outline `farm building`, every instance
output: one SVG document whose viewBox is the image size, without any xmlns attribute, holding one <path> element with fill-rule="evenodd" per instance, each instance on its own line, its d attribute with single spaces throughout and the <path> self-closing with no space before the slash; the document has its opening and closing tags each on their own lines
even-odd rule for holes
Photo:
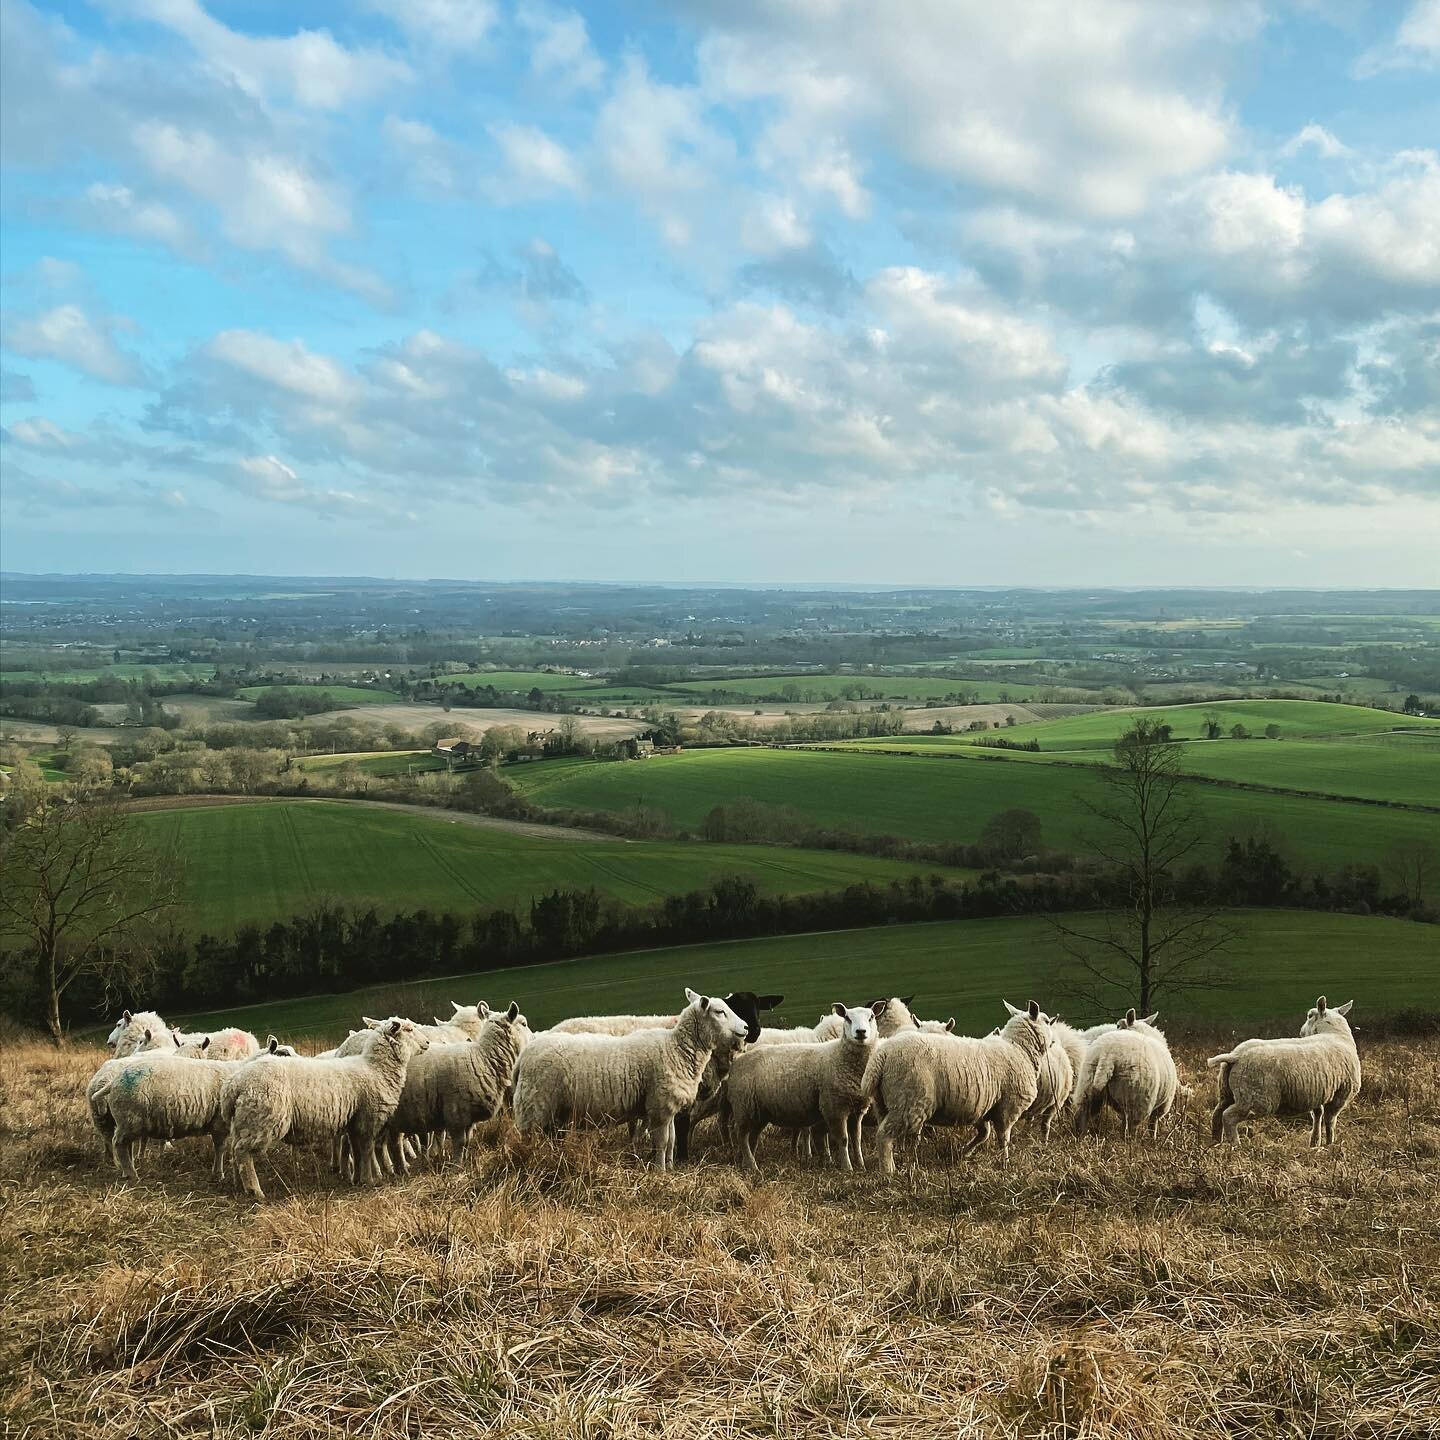
<svg viewBox="0 0 1440 1440">
<path fill-rule="evenodd" d="M 467 761 L 478 756 L 478 748 L 470 741 L 460 738 L 438 739 L 431 750 L 434 755 L 447 761 L 458 762 Z"/>
</svg>

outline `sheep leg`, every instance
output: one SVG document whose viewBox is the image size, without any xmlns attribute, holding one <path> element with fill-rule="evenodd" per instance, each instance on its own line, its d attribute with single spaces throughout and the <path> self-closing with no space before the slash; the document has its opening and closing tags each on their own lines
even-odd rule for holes
<svg viewBox="0 0 1440 1440">
<path fill-rule="evenodd" d="M 139 1182 L 135 1166 L 135 1158 L 137 1141 L 118 1128 L 113 1138 L 122 1179 Z"/>
<path fill-rule="evenodd" d="M 741 1168 L 751 1172 L 758 1172 L 759 1168 L 754 1149 L 765 1127 L 764 1122 L 747 1124 L 739 1126 L 739 1145 L 740 1153 L 738 1157 Z"/>
<path fill-rule="evenodd" d="M 960 1155 L 963 1159 L 989 1139 L 993 1128 L 992 1122 L 986 1118 L 979 1121 L 976 1126 L 974 1135 L 961 1150 Z"/>
<path fill-rule="evenodd" d="M 1237 1126 L 1240 1119 L 1247 1118 L 1247 1114 L 1237 1102 L 1226 1107 L 1222 1114 L 1223 1139 L 1225 1143 L 1235 1144 L 1237 1140 Z"/>
<path fill-rule="evenodd" d="M 672 1115 L 653 1117 L 650 1123 L 652 1143 L 652 1164 L 662 1172 L 666 1171 L 673 1142 L 674 1124 Z"/>
<path fill-rule="evenodd" d="M 409 1175 L 409 1162 L 407 1156 L 407 1146 L 403 1135 L 393 1134 L 381 1139 L 382 1152 L 388 1155 L 389 1167 L 393 1173 L 403 1178 Z"/>
<path fill-rule="evenodd" d="M 451 1158 L 458 1164 L 462 1164 L 468 1150 L 470 1137 L 470 1127 L 463 1124 L 448 1128 L 447 1133 L 451 1149 Z"/>
<path fill-rule="evenodd" d="M 1343 1107 L 1343 1102 L 1334 1101 L 1322 1108 L 1324 1141 L 1324 1145 L 1333 1145 L 1335 1137 L 1335 1128 L 1339 1113 Z"/>
<path fill-rule="evenodd" d="M 256 1200 L 264 1200 L 264 1195 L 257 1178 L 253 1155 L 250 1150 L 236 1147 L 234 1172 L 246 1193 Z"/>
<path fill-rule="evenodd" d="M 212 1133 L 212 1142 L 214 1151 L 211 1177 L 213 1182 L 222 1182 L 224 1178 L 224 1162 L 227 1137 L 221 1133 Z"/>
<path fill-rule="evenodd" d="M 895 1146 L 895 1137 L 890 1124 L 890 1116 L 886 1115 L 879 1123 L 877 1127 L 878 1165 L 881 1172 L 887 1175 L 894 1175 L 896 1170 L 894 1154 Z"/>
<path fill-rule="evenodd" d="M 1002 1166 L 1008 1167 L 1010 1160 L 1010 1148 L 1011 1138 L 1016 1121 L 1012 1119 L 1009 1123 L 1001 1126 L 997 1131 L 1001 1152 Z"/>
<path fill-rule="evenodd" d="M 862 1146 L 862 1139 L 863 1117 L 859 1112 L 849 1116 L 848 1125 L 855 1169 L 864 1169 L 864 1160 Z"/>
<path fill-rule="evenodd" d="M 683 1163 L 689 1159 L 689 1140 L 691 1125 L 691 1114 L 688 1108 L 677 1113 L 674 1119 L 674 1160 Z"/>
<path fill-rule="evenodd" d="M 1227 1103 L 1223 1099 L 1215 1107 L 1212 1113 L 1211 1122 L 1212 1144 L 1217 1145 L 1223 1142 L 1223 1122 L 1227 1107 Z"/>
</svg>

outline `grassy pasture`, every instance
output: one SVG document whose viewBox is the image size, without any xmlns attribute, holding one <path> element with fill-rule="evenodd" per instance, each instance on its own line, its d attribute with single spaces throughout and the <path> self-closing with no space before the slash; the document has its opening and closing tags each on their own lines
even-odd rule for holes
<svg viewBox="0 0 1440 1440">
<path fill-rule="evenodd" d="M 555 1142 L 520 1140 L 506 1121 L 486 1126 L 466 1161 L 359 1192 L 334 1181 L 323 1149 L 280 1146 L 260 1167 L 270 1202 L 257 1207 L 208 1182 L 208 1142 L 149 1147 L 138 1186 L 117 1183 L 102 1156 L 82 1097 L 99 1049 L 9 1043 L 0 1053 L 0 1192 L 7 1196 L 0 1427 L 17 1435 L 126 1440 L 165 1433 L 292 1440 L 346 1434 L 381 1440 L 454 1435 L 520 1440 L 672 1440 L 769 1435 L 794 1440 L 892 1440 L 969 1436 L 1000 1440 L 1252 1440 L 1281 1436 L 1352 1440 L 1434 1434 L 1440 1330 L 1440 1196 L 1431 1174 L 1440 1132 L 1440 1090 L 1430 1041 L 1361 1042 L 1366 1083 L 1330 1151 L 1307 1152 L 1303 1122 L 1260 1122 L 1242 1146 L 1208 1149 L 1209 1086 L 1182 1100 L 1156 1142 L 1019 1136 L 1008 1166 L 987 1150 L 960 1161 L 957 1132 L 940 1131 L 921 1145 L 921 1167 L 894 1178 L 801 1168 L 778 1136 L 764 1144 L 758 1178 L 735 1172 L 708 1124 L 696 1132 L 696 1165 L 663 1176 L 640 1169 L 620 1130 Z M 1175 1046 L 1182 1075 L 1198 1081 L 1213 1040 Z"/>
<path fill-rule="evenodd" d="M 339 704 L 375 704 L 400 703 L 401 697 L 391 691 L 338 684 L 302 683 L 298 684 L 266 685 L 245 687 L 237 690 L 236 695 L 243 699 L 253 701 L 270 692 L 281 689 L 314 696 L 328 695 Z"/>
<path fill-rule="evenodd" d="M 1394 734 L 1379 732 L 1369 736 L 1283 741 L 1247 740 L 1189 741 L 1184 744 L 1183 762 L 1186 772 L 1199 777 L 1269 786 L 1298 792 L 1440 806 L 1440 733 Z M 901 750 L 918 755 L 944 755 L 984 761 L 1002 753 L 1005 760 L 1024 765 L 1105 764 L 1110 758 L 1109 747 L 998 752 L 961 736 L 921 736 L 872 741 L 834 742 L 835 750 Z"/>
<path fill-rule="evenodd" d="M 1055 685 L 1010 684 L 985 680 L 885 675 L 816 674 L 812 675 L 772 675 L 680 682 L 664 687 L 674 693 L 694 697 L 700 703 L 744 702 L 784 696 L 793 687 L 792 699 L 801 703 L 821 703 L 844 698 L 845 688 L 859 684 L 889 700 L 920 704 L 960 693 L 977 694 L 984 703 L 997 702 L 1001 692 L 1018 701 L 1059 688 Z"/>
<path fill-rule="evenodd" d="M 1327 702 L 1284 700 L 1243 700 L 1107 711 L 1017 727 L 1013 739 L 1038 739 L 1047 750 L 1110 746 L 1139 717 L 1170 723 L 1175 739 L 1201 738 L 1206 717 L 1214 713 L 1227 736 L 1233 724 L 1242 724 L 1252 735 L 1261 736 L 1268 724 L 1278 724 L 1282 739 L 1374 733 L 1401 727 L 1440 730 L 1440 720 L 1412 720 L 1395 712 Z"/>
<path fill-rule="evenodd" d="M 1008 917 L 873 928 L 646 950 L 413 983 L 296 999 L 185 1018 L 200 1025 L 235 1020 L 260 1034 L 343 1036 L 361 1014 L 408 1013 L 423 1018 L 448 1011 L 448 1002 L 519 1000 L 532 1025 L 546 1026 L 573 1014 L 670 1012 L 683 1003 L 684 986 L 720 993 L 739 987 L 785 994 L 776 1023 L 808 1024 L 836 999 L 858 1004 L 880 994 L 915 992 L 917 1014 L 956 1018 L 959 1031 L 981 1034 L 1003 1020 L 1002 997 L 1019 1004 L 1029 997 L 1069 1014 L 1058 994 L 1062 958 L 1044 919 Z M 1252 910 L 1233 912 L 1240 938 L 1234 951 L 1235 988 L 1195 993 L 1164 1007 L 1166 1022 L 1173 1025 L 1279 1027 L 1281 1034 L 1296 1031 L 1317 990 L 1357 1001 L 1357 1010 L 1375 1015 L 1412 1007 L 1440 1009 L 1440 928 L 1382 917 L 1316 914 L 1302 911 Z M 1079 1021 L 1109 1018 L 1076 1010 Z"/>
<path fill-rule="evenodd" d="M 892 878 L 928 873 L 933 868 L 841 853 L 692 843 L 623 843 L 542 838 L 468 824 L 433 813 L 405 814 L 346 802 L 278 801 L 138 813 L 131 822 L 161 842 L 174 842 L 185 861 L 185 920 L 191 928 L 227 933 L 240 924 L 291 915 L 321 896 L 390 911 L 424 908 L 459 911 L 523 904 L 552 888 L 595 888 L 620 900 L 641 905 L 706 885 L 726 874 L 745 874 L 765 893 L 799 893 L 838 888 L 867 878 L 882 884 Z"/>
<path fill-rule="evenodd" d="M 547 694 L 601 688 L 602 682 L 591 677 L 543 672 L 517 671 L 481 671 L 432 677 L 435 684 L 443 686 L 463 683 L 473 689 L 487 685 L 494 686 L 497 690 L 526 692 L 536 688 Z"/>
<path fill-rule="evenodd" d="M 986 821 L 997 811 L 1017 806 L 1032 810 L 1043 822 L 1045 843 L 1059 849 L 1077 849 L 1090 823 L 1084 805 L 1101 797 L 1101 781 L 1080 768 L 1016 762 L 1012 757 L 945 760 L 920 756 L 746 748 L 693 751 L 631 763 L 564 760 L 539 762 L 505 771 L 523 793 L 542 806 L 618 811 L 641 803 L 664 810 L 681 826 L 697 827 L 713 806 L 742 797 L 794 807 L 818 822 L 929 840 L 976 841 Z M 1332 868 L 1348 862 L 1377 863 L 1398 839 L 1434 838 L 1436 816 L 1313 797 L 1196 786 L 1195 801 L 1213 838 L 1213 852 L 1229 834 L 1247 834 L 1266 823 L 1284 837 L 1299 861 Z"/>
</svg>

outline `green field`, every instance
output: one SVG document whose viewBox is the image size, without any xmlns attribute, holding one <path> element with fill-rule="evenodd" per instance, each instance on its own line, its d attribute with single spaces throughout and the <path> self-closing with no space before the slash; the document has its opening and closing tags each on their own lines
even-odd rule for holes
<svg viewBox="0 0 1440 1440">
<path fill-rule="evenodd" d="M 707 885 L 723 875 L 745 874 L 765 893 L 804 893 L 931 872 L 934 868 L 841 853 L 761 847 L 539 838 L 465 823 L 438 812 L 405 813 L 341 801 L 275 801 L 142 812 L 131 821 L 162 843 L 175 842 L 184 862 L 184 921 L 191 928 L 227 933 L 240 924 L 288 917 L 319 897 L 391 911 L 425 908 L 460 912 L 519 904 L 555 888 L 595 888 L 622 901 L 642 905 Z"/>
<path fill-rule="evenodd" d="M 1284 741 L 1246 740 L 1190 741 L 1184 743 L 1183 766 L 1187 773 L 1204 778 L 1267 786 L 1290 791 L 1440 807 L 1440 733 L 1395 734 L 1379 732 L 1366 736 Z M 1110 760 L 1110 747 L 1054 748 L 1039 752 L 999 751 L 962 736 L 909 736 L 877 741 L 835 742 L 826 748 L 855 751 L 903 751 L 912 754 L 986 760 L 1001 754 L 1007 761 L 1031 765 L 1103 764 Z"/>
<path fill-rule="evenodd" d="M 983 680 L 926 677 L 831 674 L 773 675 L 681 682 L 664 687 L 670 691 L 693 698 L 700 703 L 742 703 L 770 698 L 791 700 L 797 703 L 821 703 L 844 698 L 846 688 L 863 684 L 868 695 L 912 704 L 943 700 L 953 695 L 978 693 L 983 702 L 994 703 L 1002 691 L 1018 704 L 1028 697 L 1055 690 L 1057 685 L 1010 684 Z"/>
<path fill-rule="evenodd" d="M 520 671 L 481 671 L 432 677 L 435 684 L 444 686 L 463 683 L 472 688 L 489 685 L 498 690 L 528 693 L 532 688 L 547 693 L 597 689 L 604 683 L 593 678 L 567 674 Z"/>
<path fill-rule="evenodd" d="M 1083 768 L 1016 762 L 1011 756 L 984 758 L 985 752 L 955 760 L 899 755 L 747 748 L 698 750 L 631 763 L 578 760 L 543 761 L 504 771 L 522 793 L 541 806 L 618 811 L 641 804 L 666 811 L 679 826 L 697 828 L 713 806 L 742 797 L 794 807 L 819 823 L 928 840 L 976 841 L 990 816 L 1011 806 L 1029 809 L 1041 818 L 1047 847 L 1077 850 L 1089 824 L 1084 803 L 1101 798 L 1102 782 Z M 1212 857 L 1229 834 L 1248 834 L 1264 823 L 1280 833 L 1300 862 L 1331 868 L 1350 862 L 1377 863 L 1398 839 L 1435 838 L 1435 815 L 1311 797 L 1196 785 L 1194 799 L 1212 838 Z"/>
<path fill-rule="evenodd" d="M 533 1026 L 542 1027 L 574 1014 L 667 1012 L 682 1005 L 685 985 L 715 994 L 743 988 L 785 994 L 775 1023 L 808 1024 L 835 999 L 861 1004 L 879 994 L 916 993 L 915 1010 L 923 1016 L 956 1016 L 960 1031 L 981 1034 L 1004 1019 L 1002 998 L 1019 1004 L 1032 997 L 1081 1024 L 1111 1017 L 1063 1004 L 1058 995 L 1062 957 L 1044 920 L 1022 917 L 885 927 L 634 952 L 274 1003 L 171 1019 L 198 1025 L 240 1023 L 260 1034 L 338 1038 L 364 1014 L 405 1013 L 422 1019 L 449 1012 L 449 1001 L 519 1002 Z M 1354 998 L 1360 1034 L 1368 1019 L 1409 1007 L 1440 1010 L 1440 928 L 1386 918 L 1268 910 L 1235 912 L 1234 988 L 1182 996 L 1171 1006 L 1160 999 L 1162 1025 L 1211 1024 L 1297 1029 L 1318 990 L 1337 1000 Z"/>
<path fill-rule="evenodd" d="M 1017 726 L 1007 732 L 1016 740 L 1038 739 L 1046 750 L 1109 746 L 1140 717 L 1170 723 L 1175 739 L 1203 738 L 1206 716 L 1217 715 L 1225 734 L 1238 722 L 1254 736 L 1261 736 L 1271 723 L 1279 725 L 1282 740 L 1337 735 L 1361 735 L 1404 727 L 1440 731 L 1440 719 L 1413 719 L 1394 712 L 1365 707 L 1304 700 L 1244 700 L 1107 711 Z"/>
<path fill-rule="evenodd" d="M 375 704 L 398 703 L 402 697 L 390 691 L 338 684 L 298 683 L 294 684 L 250 686 L 237 690 L 237 697 L 253 701 L 272 691 L 281 689 L 308 695 L 328 695 L 338 704 Z"/>
<path fill-rule="evenodd" d="M 88 683 L 104 679 L 128 680 L 146 678 L 167 683 L 178 681 L 206 681 L 212 677 L 215 666 L 202 663 L 166 664 L 146 664 L 123 662 L 98 667 L 69 670 L 0 670 L 0 682 L 46 681 L 50 683 Z"/>
</svg>

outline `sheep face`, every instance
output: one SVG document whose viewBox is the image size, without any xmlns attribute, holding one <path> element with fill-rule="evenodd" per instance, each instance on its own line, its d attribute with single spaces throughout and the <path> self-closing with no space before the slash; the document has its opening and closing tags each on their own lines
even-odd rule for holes
<svg viewBox="0 0 1440 1440">
<path fill-rule="evenodd" d="M 878 1037 L 876 1016 L 872 1006 L 846 1007 L 842 1002 L 836 1002 L 833 1007 L 833 1012 L 843 1020 L 843 1037 L 845 1041 L 865 1045 L 874 1044 Z"/>
<path fill-rule="evenodd" d="M 391 1044 L 400 1058 L 407 1061 L 428 1048 L 430 1043 L 427 1037 L 418 1031 L 411 1021 L 396 1016 L 380 1024 L 380 1032 Z"/>
<path fill-rule="evenodd" d="M 1318 998 L 1316 1006 L 1310 1009 L 1301 1031 L 1302 1036 L 1337 1033 L 1349 1035 L 1350 1028 L 1345 1018 L 1353 1007 L 1353 1000 L 1345 1002 L 1342 1006 L 1328 1007 L 1326 997 L 1322 995 Z"/>
<path fill-rule="evenodd" d="M 688 1005 L 696 1006 L 711 1021 L 717 1045 L 722 1038 L 728 1037 L 734 1043 L 743 1042 L 749 1034 L 749 1024 L 732 1010 L 722 998 L 704 996 L 687 987 L 685 992 Z"/>
</svg>

